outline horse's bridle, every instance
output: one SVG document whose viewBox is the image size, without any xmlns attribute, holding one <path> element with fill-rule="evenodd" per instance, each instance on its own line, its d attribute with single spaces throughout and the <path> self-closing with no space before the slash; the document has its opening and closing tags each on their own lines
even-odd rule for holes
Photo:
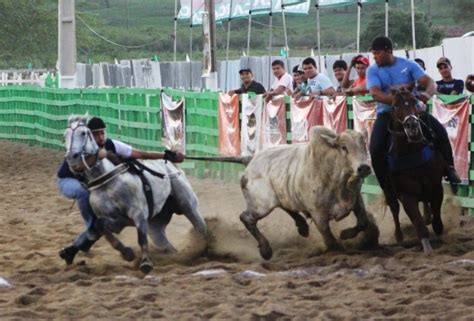
<svg viewBox="0 0 474 321">
<path fill-rule="evenodd" d="M 423 125 L 427 128 L 432 132 L 432 129 L 423 122 L 419 117 L 414 114 L 409 114 L 402 120 L 404 121 L 397 120 L 397 122 L 401 124 L 403 128 L 403 131 L 399 131 L 392 128 L 391 127 L 389 122 L 388 127 L 388 131 L 392 134 L 396 136 L 405 136 L 407 139 L 408 143 L 424 143 L 429 144 L 429 142 L 424 135 L 422 130 L 421 125 Z M 413 120 L 417 124 L 418 130 L 420 134 L 420 138 L 416 140 L 413 140 L 410 136 L 408 132 L 408 130 L 406 126 L 409 120 Z M 398 106 L 392 105 L 392 108 L 400 108 L 402 107 Z"/>
<path fill-rule="evenodd" d="M 86 139 L 81 147 L 81 151 L 80 154 L 81 160 L 85 168 L 89 171 L 93 168 L 98 164 L 99 156 L 98 158 L 99 148 L 95 154 L 84 153 L 84 148 L 86 145 L 88 141 Z M 86 124 L 81 122 L 76 126 L 73 129 L 70 125 L 68 128 L 72 131 L 71 140 L 69 147 L 68 153 L 70 153 L 71 146 L 73 146 L 74 134 L 77 129 L 81 127 L 85 127 L 87 128 Z M 96 159 L 94 165 L 90 166 L 87 163 L 86 158 L 90 157 L 91 156 L 95 156 Z M 89 139 L 93 140 L 95 138 L 91 137 L 90 131 L 87 131 L 88 135 L 89 135 Z"/>
</svg>

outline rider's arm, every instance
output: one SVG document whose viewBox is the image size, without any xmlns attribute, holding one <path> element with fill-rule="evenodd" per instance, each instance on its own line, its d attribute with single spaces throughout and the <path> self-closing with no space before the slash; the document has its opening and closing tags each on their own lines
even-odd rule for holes
<svg viewBox="0 0 474 321">
<path fill-rule="evenodd" d="M 426 88 L 426 90 L 420 94 L 420 100 L 421 100 L 425 103 L 437 92 L 437 88 L 435 83 L 432 78 L 427 75 L 425 75 L 418 79 L 418 83 L 422 86 L 420 87 Z"/>
<path fill-rule="evenodd" d="M 389 105 L 392 105 L 393 101 L 393 98 L 391 94 L 386 94 L 382 91 L 380 87 L 376 86 L 374 86 L 370 88 L 369 91 L 372 96 L 374 100 L 374 101 L 382 103 Z"/>
<path fill-rule="evenodd" d="M 132 149 L 131 158 L 138 159 L 163 159 L 164 157 L 164 153 L 156 152 L 141 151 L 141 150 Z"/>
</svg>

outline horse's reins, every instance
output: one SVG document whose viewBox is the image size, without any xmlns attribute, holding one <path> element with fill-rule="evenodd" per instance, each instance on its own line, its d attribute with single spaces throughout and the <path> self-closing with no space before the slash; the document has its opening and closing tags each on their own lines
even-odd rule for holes
<svg viewBox="0 0 474 321">
<path fill-rule="evenodd" d="M 91 181 L 87 184 L 89 191 L 91 191 L 99 188 L 103 186 L 117 176 L 128 171 L 129 167 L 127 164 L 123 163 L 117 166 L 112 170 L 106 173 Z"/>
</svg>

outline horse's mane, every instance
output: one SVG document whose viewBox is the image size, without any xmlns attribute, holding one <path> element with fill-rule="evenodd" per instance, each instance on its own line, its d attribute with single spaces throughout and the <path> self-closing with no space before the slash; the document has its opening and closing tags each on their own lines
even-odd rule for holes
<svg viewBox="0 0 474 321">
<path fill-rule="evenodd" d="M 87 124 L 87 123 L 90 117 L 87 113 L 84 115 L 75 115 L 73 114 L 68 117 L 68 127 L 72 127 L 72 125 L 76 123 L 80 123 Z"/>
</svg>

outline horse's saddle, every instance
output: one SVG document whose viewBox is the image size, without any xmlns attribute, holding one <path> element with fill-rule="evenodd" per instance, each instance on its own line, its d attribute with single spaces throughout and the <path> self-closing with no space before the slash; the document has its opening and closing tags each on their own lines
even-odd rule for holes
<svg viewBox="0 0 474 321">
<path fill-rule="evenodd" d="M 393 172 L 409 169 L 415 168 L 420 166 L 432 159 L 434 154 L 434 150 L 429 146 L 425 146 L 424 148 L 417 152 L 412 154 L 397 156 L 392 155 L 388 155 L 388 162 L 390 171 Z"/>
</svg>

